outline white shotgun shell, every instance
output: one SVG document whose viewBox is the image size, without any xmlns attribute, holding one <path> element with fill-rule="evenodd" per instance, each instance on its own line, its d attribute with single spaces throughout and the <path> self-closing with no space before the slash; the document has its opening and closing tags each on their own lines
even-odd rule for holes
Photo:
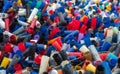
<svg viewBox="0 0 120 74">
<path fill-rule="evenodd" d="M 0 27 L 3 29 L 5 29 L 5 23 L 2 19 L 1 17 L 0 20 Z"/>
<path fill-rule="evenodd" d="M 7 74 L 6 71 L 7 70 L 0 70 L 0 74 Z"/>
<path fill-rule="evenodd" d="M 62 50 L 67 50 L 68 48 L 68 44 L 64 43 L 61 49 Z"/>
<path fill-rule="evenodd" d="M 57 70 L 53 69 L 49 74 L 58 74 Z"/>
<path fill-rule="evenodd" d="M 89 52 L 89 49 L 84 45 L 78 50 L 84 53 Z"/>
<path fill-rule="evenodd" d="M 0 13 L 0 18 L 7 18 L 8 16 L 8 14 L 6 13 Z"/>
<path fill-rule="evenodd" d="M 113 31 L 112 29 L 108 30 L 107 29 L 106 41 L 112 42 L 110 41 L 112 41 Z"/>
<path fill-rule="evenodd" d="M 120 31 L 118 31 L 117 43 L 119 43 L 120 41 Z"/>
<path fill-rule="evenodd" d="M 19 9 L 18 14 L 18 16 L 25 16 L 26 14 L 26 9 Z"/>
<path fill-rule="evenodd" d="M 7 35 L 10 37 L 10 36 L 15 35 L 7 31 L 2 32 L 4 33 L 2 34 Z"/>
<path fill-rule="evenodd" d="M 18 19 L 17 18 L 18 23 L 23 26 L 28 26 L 29 24 Z"/>
<path fill-rule="evenodd" d="M 96 61 L 99 60 L 101 61 L 101 59 L 99 55 L 97 50 L 94 45 L 91 45 L 87 48 L 89 48 L 91 53 L 92 53 L 93 57 Z"/>
<path fill-rule="evenodd" d="M 47 71 L 47 70 L 49 63 L 49 57 L 48 56 L 44 56 L 43 54 L 41 61 L 39 72 L 39 74 L 42 74 Z"/>
<path fill-rule="evenodd" d="M 118 30 L 119 31 L 117 27 L 114 27 L 112 28 L 114 33 L 117 34 L 118 34 Z"/>
<path fill-rule="evenodd" d="M 32 11 L 32 12 L 29 17 L 27 22 L 30 23 L 38 12 L 38 9 L 36 8 L 35 7 Z"/>
</svg>

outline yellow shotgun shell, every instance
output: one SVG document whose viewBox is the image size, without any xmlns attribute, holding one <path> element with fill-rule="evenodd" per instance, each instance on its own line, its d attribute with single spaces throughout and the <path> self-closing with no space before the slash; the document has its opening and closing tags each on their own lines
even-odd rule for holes
<svg viewBox="0 0 120 74">
<path fill-rule="evenodd" d="M 10 62 L 9 58 L 5 57 L 4 57 L 0 66 L 6 68 Z"/>
</svg>

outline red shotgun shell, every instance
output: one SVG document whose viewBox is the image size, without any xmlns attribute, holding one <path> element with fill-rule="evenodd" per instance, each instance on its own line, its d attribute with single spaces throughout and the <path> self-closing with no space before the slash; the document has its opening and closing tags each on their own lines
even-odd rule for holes
<svg viewBox="0 0 120 74">
<path fill-rule="evenodd" d="M 105 61 L 107 57 L 108 53 L 101 53 L 99 54 L 101 59 L 103 60 L 101 61 Z"/>
<path fill-rule="evenodd" d="M 62 47 L 60 45 L 56 40 L 53 44 L 52 42 L 52 46 L 54 46 L 58 52 L 59 51 L 60 51 Z"/>
<path fill-rule="evenodd" d="M 34 17 L 33 21 L 31 23 L 30 28 L 33 29 L 34 29 L 35 25 L 36 25 L 37 17 L 38 16 Z"/>
<path fill-rule="evenodd" d="M 60 29 L 58 28 L 54 28 L 50 33 L 49 37 L 50 39 L 54 37 L 54 35 L 58 32 L 60 32 Z"/>
<path fill-rule="evenodd" d="M 10 43 L 6 43 L 4 46 L 5 53 L 6 52 L 12 52 L 12 45 Z"/>
<path fill-rule="evenodd" d="M 91 23 L 91 28 L 94 30 L 96 27 L 97 20 L 94 16 L 94 18 L 92 18 Z"/>
<path fill-rule="evenodd" d="M 60 38 L 57 38 L 56 40 L 60 45 L 62 48 L 62 42 Z"/>
<path fill-rule="evenodd" d="M 14 64 L 14 70 L 17 71 L 22 70 L 22 66 L 20 64 L 16 64 L 15 66 Z"/>
<path fill-rule="evenodd" d="M 82 25 L 82 26 L 79 31 L 81 32 L 79 33 L 85 34 L 86 32 L 87 26 L 86 25 Z"/>
<path fill-rule="evenodd" d="M 26 49 L 24 42 L 20 42 L 19 44 L 18 42 L 18 47 L 23 53 Z"/>
<path fill-rule="evenodd" d="M 11 35 L 10 38 L 10 42 L 12 43 L 16 43 L 17 39 L 17 38 L 15 35 Z"/>
<path fill-rule="evenodd" d="M 6 31 L 10 31 L 9 30 L 10 19 L 9 18 L 5 18 L 5 27 Z"/>
<path fill-rule="evenodd" d="M 34 60 L 36 64 L 40 64 L 41 62 L 41 60 L 42 56 L 40 54 L 36 56 Z"/>
</svg>

